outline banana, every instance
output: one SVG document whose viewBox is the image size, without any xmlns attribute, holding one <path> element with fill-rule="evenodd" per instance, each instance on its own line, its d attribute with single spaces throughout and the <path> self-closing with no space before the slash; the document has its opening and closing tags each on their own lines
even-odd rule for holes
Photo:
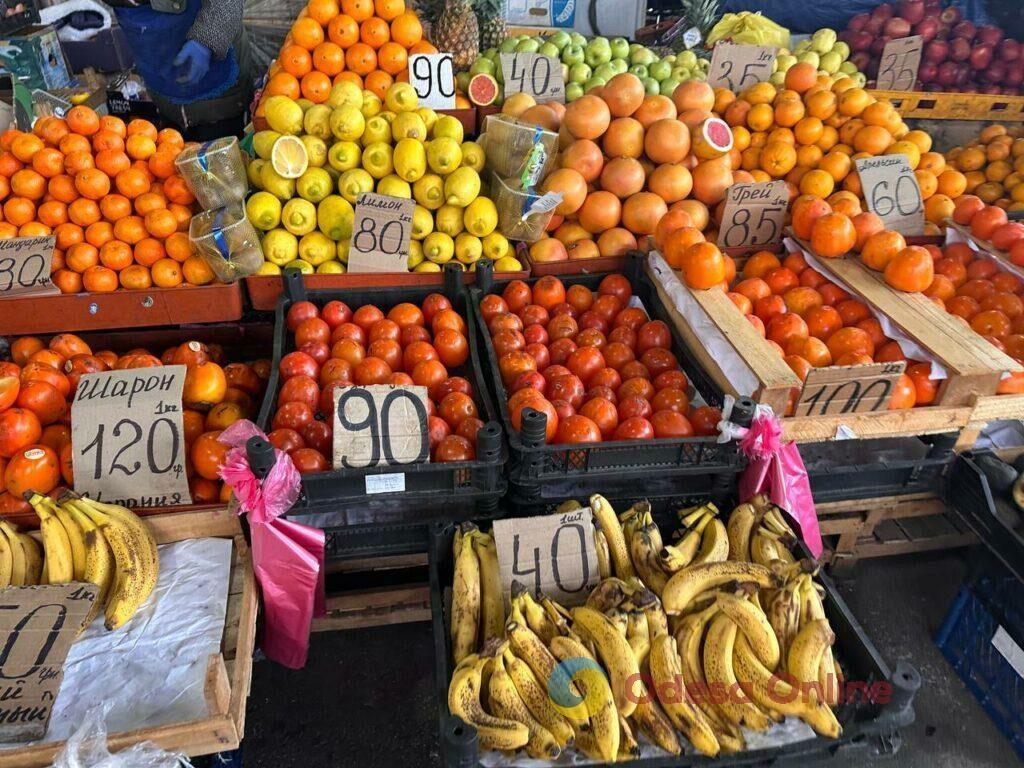
<svg viewBox="0 0 1024 768">
<path fill-rule="evenodd" d="M 728 559 L 740 562 L 750 562 L 750 540 L 753 529 L 758 521 L 759 515 L 752 504 L 746 503 L 736 507 L 730 515 L 727 528 L 729 547 Z"/>
<path fill-rule="evenodd" d="M 641 611 L 630 611 L 628 616 L 626 637 L 639 667 L 642 668 L 650 650 L 651 642 L 646 614 Z"/>
<path fill-rule="evenodd" d="M 777 542 L 769 536 L 765 535 L 760 529 L 755 531 L 751 539 L 750 546 L 750 552 L 752 561 L 763 566 L 768 567 L 773 561 L 781 559 Z"/>
<path fill-rule="evenodd" d="M 471 537 L 473 549 L 479 561 L 481 601 L 480 638 L 483 643 L 493 638 L 500 638 L 504 636 L 505 613 L 495 544 L 492 535 L 476 532 Z"/>
<path fill-rule="evenodd" d="M 82 528 L 78 525 L 69 512 L 56 504 L 53 499 L 36 493 L 28 500 L 42 520 L 41 509 L 57 518 L 65 531 L 70 547 L 73 575 L 73 581 L 83 581 L 85 572 L 86 547 Z"/>
<path fill-rule="evenodd" d="M 773 504 L 769 504 L 764 514 L 764 523 L 771 531 L 780 536 L 786 536 L 796 539 L 795 533 L 777 506 Z"/>
<path fill-rule="evenodd" d="M 702 519 L 709 519 L 718 516 L 719 511 L 715 504 L 708 502 L 691 508 L 677 510 L 677 516 L 685 528 L 692 527 Z"/>
<path fill-rule="evenodd" d="M 556 626 L 552 621 L 545 610 L 540 606 L 529 592 L 524 589 L 520 605 L 528 626 L 546 645 L 555 636 L 559 634 Z M 514 582 L 513 591 L 515 586 L 519 582 Z"/>
<path fill-rule="evenodd" d="M 824 701 L 824 693 L 818 689 L 819 671 L 825 651 L 831 646 L 835 638 L 827 620 L 814 620 L 804 624 L 796 636 L 789 650 L 787 661 L 787 671 L 795 679 L 797 684 L 808 688 L 808 698 L 817 703 Z"/>
<path fill-rule="evenodd" d="M 11 545 L 6 535 L 0 532 L 0 588 L 11 586 L 13 571 L 13 555 Z"/>
<path fill-rule="evenodd" d="M 786 658 L 789 648 L 799 629 L 801 613 L 801 591 L 802 579 L 795 579 L 778 590 L 774 590 L 767 602 L 767 609 L 766 614 L 779 644 L 780 658 Z"/>
<path fill-rule="evenodd" d="M 529 727 L 522 723 L 489 715 L 483 709 L 480 698 L 481 688 L 481 668 L 483 664 L 489 663 L 489 659 L 478 659 L 468 663 L 464 663 L 456 668 L 449 687 L 448 698 L 448 706 L 451 713 L 477 729 L 478 744 L 481 750 L 500 750 L 513 751 L 526 746 L 530 739 Z M 462 553 L 472 548 L 463 546 Z"/>
<path fill-rule="evenodd" d="M 704 671 L 707 682 L 712 689 L 725 691 L 726 695 L 718 697 L 722 700 L 715 702 L 717 707 L 728 720 L 737 725 L 743 725 L 753 730 L 764 731 L 771 725 L 771 719 L 749 700 L 738 701 L 736 693 L 740 690 L 733 665 L 733 655 L 735 640 L 738 630 L 736 625 L 725 613 L 719 613 L 712 621 L 705 640 L 703 655 Z"/>
<path fill-rule="evenodd" d="M 539 683 L 527 664 L 518 658 L 510 650 L 504 650 L 504 666 L 522 700 L 536 721 L 542 725 L 552 736 L 559 748 L 564 748 L 573 740 L 573 730 L 568 720 L 555 709 L 547 692 Z"/>
<path fill-rule="evenodd" d="M 576 721 L 584 714 L 589 715 L 589 729 L 577 732 L 576 744 L 580 745 L 581 739 L 592 739 L 593 750 L 601 761 L 613 760 L 617 756 L 621 739 L 619 717 L 610 680 L 599 667 L 589 666 L 577 671 L 574 677 L 575 686 L 586 695 L 581 696 L 580 705 L 586 712 L 576 712 Z M 587 659 L 596 665 L 597 661 L 593 654 L 577 639 L 569 637 L 557 637 L 552 640 L 551 653 L 563 663 L 573 659 Z"/>
<path fill-rule="evenodd" d="M 566 500 L 557 506 L 553 514 L 566 514 L 583 508 L 582 504 L 575 500 Z"/>
<path fill-rule="evenodd" d="M 20 542 L 25 561 L 25 573 L 24 580 L 25 585 L 49 583 L 45 580 L 47 575 L 42 549 L 36 540 L 25 533 L 18 532 L 17 536 Z"/>
<path fill-rule="evenodd" d="M 756 583 L 761 588 L 777 587 L 780 579 L 771 570 L 755 564 L 727 561 L 690 566 L 672 576 L 663 593 L 662 601 L 667 614 L 671 615 L 683 612 L 694 598 L 701 593 L 732 581 Z"/>
<path fill-rule="evenodd" d="M 824 693 L 825 701 L 829 706 L 837 706 L 840 699 L 840 690 L 843 680 L 841 668 L 835 658 L 831 646 L 825 650 L 819 670 L 819 682 Z M 818 588 L 809 575 L 804 575 L 801 589 L 804 597 L 803 603 L 807 616 L 812 620 L 827 620 L 824 608 Z"/>
<path fill-rule="evenodd" d="M 506 623 L 506 632 L 511 648 L 515 655 L 526 663 L 539 681 L 545 687 L 549 685 L 551 677 L 557 665 L 556 659 L 536 634 L 524 623 L 513 620 Z"/>
<path fill-rule="evenodd" d="M 12 558 L 12 570 L 10 580 L 10 586 L 22 586 L 26 584 L 26 561 L 21 539 L 18 534 L 16 527 L 4 520 L 0 520 L 0 528 L 7 539 L 10 547 Z"/>
<path fill-rule="evenodd" d="M 602 530 L 595 524 L 594 531 L 594 542 L 598 561 L 599 577 L 602 579 L 610 578 L 613 574 L 612 569 L 611 556 L 606 536 Z"/>
<path fill-rule="evenodd" d="M 612 577 L 603 580 L 593 589 L 587 598 L 586 605 L 604 613 L 619 607 L 627 598 L 626 583 L 617 578 Z"/>
<path fill-rule="evenodd" d="M 600 527 L 608 542 L 614 572 L 617 577 L 624 579 L 635 575 L 626 543 L 622 526 L 619 521 L 611 504 L 601 494 L 593 494 L 589 500 L 594 519 Z"/>
<path fill-rule="evenodd" d="M 708 563 L 722 562 L 729 558 L 730 545 L 726 527 L 719 519 L 715 518 L 710 520 L 708 524 L 703 531 L 700 549 L 690 565 L 698 565 Z"/>
<path fill-rule="evenodd" d="M 156 540 L 147 524 L 130 510 L 123 506 L 108 504 L 81 497 L 78 502 L 91 506 L 109 517 L 121 523 L 132 533 L 140 548 L 140 557 L 143 568 L 141 590 L 148 597 L 155 587 L 159 576 L 159 557 Z"/>
<path fill-rule="evenodd" d="M 638 663 L 627 640 L 608 617 L 591 608 L 579 607 L 573 610 L 573 629 L 593 641 L 603 665 L 610 675 L 612 689 L 618 712 L 628 718 L 634 711 L 636 703 L 629 695 L 629 683 L 639 677 L 640 672 Z"/>
<path fill-rule="evenodd" d="M 699 707 L 694 703 L 684 683 L 680 659 L 675 638 L 668 634 L 655 639 L 651 648 L 650 661 L 650 669 L 655 690 L 666 713 L 676 728 L 683 733 L 695 748 L 704 755 L 713 757 L 719 753 L 720 746 L 711 725 Z"/>
<path fill-rule="evenodd" d="M 556 635 L 567 635 L 571 633 L 568 622 L 571 615 L 565 608 L 543 593 L 537 595 L 540 604 L 550 621 L 555 627 Z"/>
<path fill-rule="evenodd" d="M 749 642 L 761 663 L 771 671 L 776 669 L 780 660 L 780 647 L 774 631 L 765 614 L 753 602 L 733 594 L 723 593 L 718 597 L 717 604 L 721 609 L 736 625 Z"/>
<path fill-rule="evenodd" d="M 113 555 L 103 533 L 89 518 L 73 507 L 68 506 L 65 511 L 82 531 L 86 552 L 85 571 L 82 579 L 98 586 L 99 591 L 90 614 L 83 623 L 83 628 L 88 627 L 105 603 L 115 576 L 116 566 Z"/>
<path fill-rule="evenodd" d="M 653 743 L 671 755 L 679 755 L 682 750 L 675 728 L 652 694 L 646 692 L 636 706 L 632 719 L 638 730 Z"/>
<path fill-rule="evenodd" d="M 503 654 L 499 654 L 489 661 L 492 668 L 488 685 L 490 709 L 497 717 L 525 724 L 529 732 L 529 738 L 525 748 L 528 756 L 539 759 L 556 759 L 561 751 L 552 734 L 534 718 L 518 692 L 511 677 L 505 667 Z"/>
<path fill-rule="evenodd" d="M 619 715 L 620 742 L 617 754 L 617 760 L 622 761 L 626 761 L 639 758 L 641 754 L 641 750 L 639 745 L 633 735 L 632 730 L 627 719 Z"/>
<path fill-rule="evenodd" d="M 47 577 L 49 583 L 54 584 L 68 583 L 74 580 L 74 565 L 71 544 L 66 530 L 61 522 L 47 506 L 40 503 L 33 506 L 40 518 L 40 530 L 46 555 Z"/>
<path fill-rule="evenodd" d="M 465 538 L 472 535 L 472 530 L 463 524 L 456 533 L 456 543 L 455 548 L 458 554 L 455 564 L 452 592 L 451 627 L 452 655 L 456 664 L 477 650 L 481 608 L 481 581 L 480 564 L 471 542 Z"/>
<path fill-rule="evenodd" d="M 634 530 L 629 542 L 631 560 L 635 571 L 645 585 L 651 589 L 656 595 L 660 596 L 670 577 L 662 569 L 659 554 L 663 548 L 661 537 L 656 525 L 652 523 Z"/>
<path fill-rule="evenodd" d="M 647 621 L 649 633 L 652 640 L 657 637 L 662 635 L 669 634 L 668 620 L 660 601 L 644 609 Z"/>
</svg>

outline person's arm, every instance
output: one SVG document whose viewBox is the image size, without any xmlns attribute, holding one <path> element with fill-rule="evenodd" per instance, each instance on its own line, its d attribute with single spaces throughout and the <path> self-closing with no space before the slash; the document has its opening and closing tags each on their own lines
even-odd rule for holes
<svg viewBox="0 0 1024 768">
<path fill-rule="evenodd" d="M 240 31 L 242 26 L 243 0 L 202 0 L 202 6 L 188 34 L 188 39 L 196 41 L 209 49 L 217 59 L 223 59 Z"/>
</svg>

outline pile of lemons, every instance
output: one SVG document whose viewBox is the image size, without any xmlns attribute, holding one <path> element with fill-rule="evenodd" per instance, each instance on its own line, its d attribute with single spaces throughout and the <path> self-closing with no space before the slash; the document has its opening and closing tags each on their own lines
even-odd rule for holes
<svg viewBox="0 0 1024 768">
<path fill-rule="evenodd" d="M 264 106 L 268 129 L 254 134 L 254 157 L 248 164 L 249 183 L 256 191 L 246 203 L 249 220 L 261 231 L 265 263 L 259 274 L 279 274 L 284 267 L 296 267 L 306 273 L 345 273 L 356 203 L 361 194 L 371 192 L 415 200 L 408 267 L 413 272 L 436 272 L 453 259 L 472 270 L 481 258 L 493 260 L 496 271 L 518 271 L 522 268 L 509 241 L 498 230 L 498 213 L 494 202 L 482 192 L 481 174 L 486 160 L 482 146 L 464 139 L 462 124 L 455 118 L 418 105 L 417 95 L 409 83 L 396 83 L 387 90 L 384 100 L 350 82 L 342 81 L 334 86 L 326 103 L 316 104 L 279 95 L 268 98 Z"/>
</svg>

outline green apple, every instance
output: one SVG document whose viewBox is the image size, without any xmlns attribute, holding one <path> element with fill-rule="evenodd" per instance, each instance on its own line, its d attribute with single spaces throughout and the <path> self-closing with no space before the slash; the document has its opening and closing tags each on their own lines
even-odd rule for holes
<svg viewBox="0 0 1024 768">
<path fill-rule="evenodd" d="M 671 97 L 681 81 L 681 80 L 673 76 L 661 81 L 659 84 L 659 91 L 660 95 Z"/>
<path fill-rule="evenodd" d="M 585 62 L 593 68 L 612 60 L 610 45 L 606 38 L 598 38 L 591 40 L 585 48 Z"/>
<path fill-rule="evenodd" d="M 798 55 L 807 51 L 811 50 L 811 43 L 810 39 L 806 39 L 797 43 L 793 50 L 794 54 Z"/>
<path fill-rule="evenodd" d="M 498 49 L 494 47 L 491 47 L 482 52 L 481 56 L 489 59 L 494 60 L 498 54 Z"/>
<path fill-rule="evenodd" d="M 547 38 L 547 41 L 553 45 L 559 50 L 561 50 L 567 46 L 571 41 L 569 33 L 563 30 L 558 30 Z"/>
<path fill-rule="evenodd" d="M 583 88 L 585 92 L 589 91 L 594 88 L 598 87 L 602 87 L 606 84 L 606 80 L 598 77 L 592 77 L 583 84 Z"/>
<path fill-rule="evenodd" d="M 642 84 L 643 83 L 646 95 L 660 95 L 660 82 L 652 77 L 646 77 L 641 79 Z"/>
<path fill-rule="evenodd" d="M 633 74 L 642 79 L 648 77 L 648 69 L 646 66 L 637 64 L 639 65 L 633 65 L 629 67 L 628 71 Z"/>
<path fill-rule="evenodd" d="M 840 54 L 834 51 L 830 51 L 822 54 L 821 53 L 819 67 L 830 74 L 835 74 L 839 69 L 843 62 Z"/>
<path fill-rule="evenodd" d="M 461 72 L 456 75 L 456 86 L 458 90 L 464 93 L 467 91 L 469 83 L 473 75 L 478 73 L 471 70 L 469 71 Z"/>
<path fill-rule="evenodd" d="M 642 47 L 633 51 L 630 56 L 630 64 L 641 64 L 649 66 L 657 60 L 657 56 L 647 48 Z"/>
<path fill-rule="evenodd" d="M 816 31 L 811 38 L 811 49 L 820 54 L 823 54 L 831 50 L 837 41 L 837 34 L 833 29 L 827 28 L 823 28 Z"/>
<path fill-rule="evenodd" d="M 855 82 L 858 87 L 863 87 L 866 83 L 866 75 L 862 72 L 857 71 L 849 76 Z"/>
<path fill-rule="evenodd" d="M 504 39 L 499 47 L 499 53 L 514 53 L 518 44 L 518 39 L 513 37 Z"/>
<path fill-rule="evenodd" d="M 534 53 L 539 51 L 540 44 L 537 40 L 530 38 L 519 42 L 516 47 L 515 51 L 522 53 Z"/>
<path fill-rule="evenodd" d="M 575 82 L 570 82 L 565 87 L 566 102 L 571 102 L 581 97 L 584 93 L 583 85 Z"/>
<path fill-rule="evenodd" d="M 677 56 L 674 54 L 669 54 L 663 58 L 663 60 L 668 62 L 670 65 L 675 63 Z"/>
<path fill-rule="evenodd" d="M 858 71 L 856 65 L 851 61 L 848 60 L 841 63 L 839 70 L 840 73 L 848 75 L 852 75 Z"/>
<path fill-rule="evenodd" d="M 470 75 L 483 74 L 493 75 L 496 67 L 495 63 L 490 58 L 479 58 L 474 62 L 469 71 Z"/>
<path fill-rule="evenodd" d="M 772 73 L 769 78 L 769 82 L 776 87 L 780 87 L 784 85 L 785 79 L 785 73 L 780 71 Z"/>
<path fill-rule="evenodd" d="M 696 66 L 698 62 L 698 56 L 691 50 L 687 50 L 680 53 L 677 57 L 675 63 L 684 67 L 689 68 Z"/>
<path fill-rule="evenodd" d="M 844 61 L 849 58 L 851 51 L 849 45 L 843 41 L 839 41 L 833 46 L 832 50 L 840 55 Z"/>
<path fill-rule="evenodd" d="M 571 44 L 580 46 L 585 47 L 587 43 L 587 38 L 580 33 L 576 32 L 570 32 L 570 38 Z"/>
<path fill-rule="evenodd" d="M 670 76 L 682 81 L 684 81 L 691 78 L 692 74 L 691 70 L 681 66 L 677 66 L 672 69 Z"/>
<path fill-rule="evenodd" d="M 817 69 L 820 67 L 820 58 L 819 54 L 813 51 L 807 51 L 799 54 L 797 58 L 799 62 L 809 63 Z"/>
<path fill-rule="evenodd" d="M 609 80 L 617 74 L 615 70 L 611 65 L 609 61 L 600 65 L 594 69 L 593 76 L 600 78 L 607 82 Z"/>
<path fill-rule="evenodd" d="M 574 65 L 583 63 L 585 59 L 585 52 L 582 46 L 574 44 L 569 44 L 562 51 L 561 59 L 563 63 L 571 67 Z"/>
<path fill-rule="evenodd" d="M 573 65 L 569 68 L 569 72 L 568 81 L 575 83 L 583 83 L 589 79 L 592 75 L 592 68 L 585 63 L 581 62 Z"/>
<path fill-rule="evenodd" d="M 557 59 L 560 57 L 560 51 L 556 46 L 548 42 L 544 42 L 539 48 L 537 52 L 542 55 L 553 57 Z"/>
<path fill-rule="evenodd" d="M 649 65 L 648 69 L 650 77 L 658 81 L 664 80 L 672 74 L 672 63 L 665 60 L 659 60 Z"/>
<path fill-rule="evenodd" d="M 797 57 L 790 54 L 786 54 L 776 57 L 776 71 L 784 73 L 788 71 L 793 65 L 797 63 Z"/>
<path fill-rule="evenodd" d="M 563 63 L 560 64 L 562 73 L 562 77 L 563 83 L 569 82 L 569 66 Z"/>
<path fill-rule="evenodd" d="M 613 58 L 618 59 L 626 59 L 630 53 L 629 48 L 629 43 L 624 37 L 615 37 L 610 40 L 610 46 Z"/>
<path fill-rule="evenodd" d="M 628 69 L 628 62 L 624 59 L 617 59 L 613 58 L 608 64 L 613 69 L 616 74 L 620 74 L 625 73 Z"/>
</svg>

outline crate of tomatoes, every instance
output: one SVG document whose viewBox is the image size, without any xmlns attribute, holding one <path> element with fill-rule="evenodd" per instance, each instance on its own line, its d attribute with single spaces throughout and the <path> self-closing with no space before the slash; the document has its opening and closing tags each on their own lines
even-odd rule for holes
<svg viewBox="0 0 1024 768">
<path fill-rule="evenodd" d="M 257 357 L 270 346 L 271 326 L 226 324 L 193 328 L 77 335 L 68 333 L 47 337 L 27 336 L 0 340 L 0 498 L 0 515 L 20 524 L 37 525 L 37 517 L 20 494 L 27 489 L 48 493 L 63 486 L 73 488 L 71 408 L 80 379 L 85 374 L 124 369 L 186 365 L 182 399 L 186 473 L 192 504 L 169 508 L 138 508 L 140 514 L 183 510 L 228 502 L 231 490 L 217 476 L 228 447 L 216 440 L 222 430 L 240 418 L 255 419 L 270 372 L 270 360 Z"/>
<path fill-rule="evenodd" d="M 689 354 L 658 297 L 643 255 L 635 252 L 628 257 L 625 273 L 603 273 L 560 277 L 552 275 L 495 286 L 486 281 L 486 268 L 478 274 L 477 287 L 469 289 L 482 347 L 486 352 L 489 382 L 496 396 L 510 445 L 510 475 L 516 497 L 538 502 L 550 495 L 604 491 L 618 483 L 630 488 L 635 482 L 677 484 L 682 475 L 692 484 L 728 482 L 741 466 L 733 446 L 717 442 L 722 393 Z"/>
<path fill-rule="evenodd" d="M 290 455 L 302 475 L 303 494 L 295 511 L 318 512 L 333 504 L 332 517 L 325 529 L 364 524 L 424 522 L 434 516 L 450 519 L 459 515 L 494 514 L 505 489 L 502 430 L 484 384 L 472 322 L 457 268 L 446 268 L 443 294 L 428 286 L 306 291 L 298 270 L 285 271 L 285 288 L 276 310 L 273 370 L 258 422 L 273 444 Z M 345 406 L 343 421 L 334 419 L 336 405 L 347 392 L 368 404 L 373 387 L 390 385 L 403 401 L 412 401 L 421 386 L 427 390 L 422 421 L 398 437 L 387 406 Z M 375 444 L 373 456 L 351 459 L 334 454 L 336 428 Z M 417 449 L 410 459 L 394 445 L 409 446 L 414 439 Z M 372 420 L 370 407 L 381 421 Z"/>
</svg>

